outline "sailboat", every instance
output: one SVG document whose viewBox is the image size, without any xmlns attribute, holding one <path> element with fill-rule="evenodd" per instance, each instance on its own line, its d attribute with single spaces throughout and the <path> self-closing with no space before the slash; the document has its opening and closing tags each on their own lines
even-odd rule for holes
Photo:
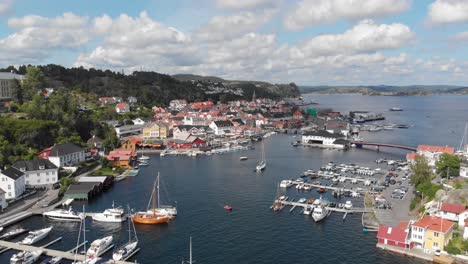
<svg viewBox="0 0 468 264">
<path fill-rule="evenodd" d="M 162 214 L 159 213 L 157 206 L 156 198 L 157 194 L 157 187 L 159 183 L 159 173 L 157 179 L 153 185 L 153 189 L 148 203 L 147 210 L 138 212 L 132 215 L 131 218 L 135 223 L 144 224 L 162 224 L 167 223 L 169 222 L 171 218 L 169 216 Z M 152 207 L 151 209 L 150 207 L 150 203 Z"/>
<path fill-rule="evenodd" d="M 158 171 L 157 181 L 157 185 L 156 187 L 157 191 L 156 208 L 154 209 L 150 209 L 148 212 L 152 213 L 154 211 L 156 214 L 161 215 L 165 215 L 169 217 L 170 219 L 174 219 L 176 217 L 177 213 L 177 208 L 173 206 L 165 205 L 160 205 L 160 175 Z"/>
<path fill-rule="evenodd" d="M 128 242 L 123 245 L 116 250 L 113 254 L 112 258 L 116 261 L 122 260 L 126 260 L 138 251 L 137 247 L 138 243 L 138 240 L 134 224 L 132 220 L 131 219 L 128 223 L 129 238 Z M 134 236 L 134 240 L 132 240 L 132 229 L 130 225 L 130 221 L 133 227 Z"/>
<path fill-rule="evenodd" d="M 138 161 L 145 161 L 150 159 L 150 157 L 143 154 L 143 152 L 142 152 L 140 157 L 138 157 Z"/>
<path fill-rule="evenodd" d="M 256 167 L 256 171 L 258 172 L 263 170 L 267 167 L 266 166 L 265 154 L 263 140 L 262 143 L 262 159 L 257 163 Z"/>
</svg>

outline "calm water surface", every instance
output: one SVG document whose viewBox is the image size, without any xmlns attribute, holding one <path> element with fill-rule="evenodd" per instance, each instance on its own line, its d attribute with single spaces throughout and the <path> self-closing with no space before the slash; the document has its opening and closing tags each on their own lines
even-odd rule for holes
<svg viewBox="0 0 468 264">
<path fill-rule="evenodd" d="M 291 147 L 290 142 L 295 139 L 290 135 L 276 135 L 264 141 L 268 166 L 262 174 L 252 172 L 261 150 L 260 144 L 254 145 L 256 149 L 244 152 L 197 158 L 168 156 L 164 157 L 152 156 L 150 166 L 141 168 L 140 175 L 118 183 L 103 195 L 86 203 L 87 211 L 100 211 L 111 206 L 112 201 L 123 206 L 129 204 L 132 208 L 143 209 L 147 205 L 152 183 L 159 170 L 162 178 L 161 195 L 165 203 L 178 203 L 179 216 L 167 225 L 157 226 L 136 226 L 140 242 L 141 251 L 134 257 L 141 263 L 180 263 L 182 257 L 188 258 L 188 238 L 192 235 L 194 259 L 199 263 L 395 263 L 418 263 L 417 261 L 375 249 L 375 233 L 362 233 L 361 214 L 348 215 L 344 222 L 341 214 L 335 213 L 322 222 L 316 224 L 311 217 L 300 215 L 298 209 L 290 214 L 288 209 L 278 213 L 269 210 L 276 193 L 276 185 L 283 179 L 297 178 L 304 170 L 318 168 L 329 161 L 374 166 L 373 161 L 380 157 L 403 158 L 404 152 L 395 151 L 351 150 L 346 152 Z M 371 140 L 412 145 L 423 143 L 459 145 L 468 111 L 468 97 L 442 96 L 420 97 L 368 97 L 344 95 L 340 96 L 310 96 L 310 98 L 321 103 L 320 107 L 331 107 L 339 111 L 367 110 L 385 113 L 389 122 L 412 124 L 411 128 L 363 135 Z M 63 240 L 52 247 L 61 250 L 72 248 L 76 241 L 79 224 L 51 222 L 41 217 L 33 217 L 21 223 L 34 230 L 52 224 L 54 229 L 49 239 L 62 236 Z M 126 224 L 104 224 L 87 220 L 87 239 L 92 240 L 112 233 L 116 242 L 127 240 Z M 300 193 L 295 190 L 288 190 L 287 195 L 294 198 L 318 196 L 316 192 Z M 0 263 L 7 263 L 13 251 L 0 255 Z M 404 112 L 387 112 L 393 106 L 404 108 Z M 222 209 L 225 204 L 233 205 L 234 210 L 230 213 Z M 250 160 L 239 162 L 239 156 L 248 156 Z M 81 209 L 81 203 L 73 203 L 75 209 Z"/>
</svg>

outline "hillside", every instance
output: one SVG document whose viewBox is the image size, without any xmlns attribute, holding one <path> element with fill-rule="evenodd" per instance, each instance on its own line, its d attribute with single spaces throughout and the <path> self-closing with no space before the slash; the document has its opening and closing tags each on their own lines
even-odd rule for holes
<svg viewBox="0 0 468 264">
<path fill-rule="evenodd" d="M 400 86 L 393 86 L 381 85 L 379 86 L 302 86 L 298 89 L 303 93 L 332 94 L 348 94 L 377 95 L 423 95 L 437 93 L 453 93 L 451 92 L 461 88 L 459 86 L 439 85 L 422 85 Z"/>
<path fill-rule="evenodd" d="M 214 82 L 210 79 L 221 80 L 221 78 L 213 77 L 206 77 L 197 81 L 186 81 L 181 79 L 187 79 L 189 75 L 178 76 L 179 80 L 169 75 L 155 72 L 146 72 L 138 71 L 134 72 L 130 75 L 125 75 L 121 73 L 105 70 L 77 68 L 67 68 L 57 65 L 46 65 L 44 66 L 38 66 L 45 75 L 45 87 L 60 88 L 76 88 L 84 92 L 96 93 L 99 96 L 120 96 L 124 98 L 130 96 L 134 96 L 142 103 L 147 106 L 158 105 L 167 105 L 171 100 L 175 99 L 184 98 L 190 101 L 200 101 L 210 99 L 214 101 L 223 101 L 235 99 L 250 99 L 254 91 L 258 97 L 275 98 L 279 98 L 295 96 L 299 96 L 299 90 L 294 84 L 286 85 L 277 85 L 261 82 L 244 82 L 222 83 Z"/>
</svg>

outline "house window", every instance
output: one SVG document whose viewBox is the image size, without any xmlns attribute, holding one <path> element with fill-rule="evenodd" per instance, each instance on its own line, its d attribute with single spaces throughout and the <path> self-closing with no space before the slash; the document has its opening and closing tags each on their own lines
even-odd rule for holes
<svg viewBox="0 0 468 264">
<path fill-rule="evenodd" d="M 49 182 L 49 178 L 46 178 L 46 181 Z"/>
<path fill-rule="evenodd" d="M 49 172 L 46 172 L 46 175 L 49 176 Z"/>
<path fill-rule="evenodd" d="M 39 180 L 38 178 L 37 183 L 40 183 L 40 179 Z"/>
<path fill-rule="evenodd" d="M 11 190 L 11 185 L 8 185 L 8 190 Z"/>
<path fill-rule="evenodd" d="M 422 237 L 421 234 L 420 236 L 419 234 L 418 239 L 420 239 L 421 241 Z"/>
<path fill-rule="evenodd" d="M 10 191 L 9 193 L 8 191 L 8 195 L 11 197 L 12 196 Z"/>
<path fill-rule="evenodd" d="M 438 247 L 438 243 L 436 242 L 434 242 L 433 245 L 433 247 Z"/>
<path fill-rule="evenodd" d="M 439 233 L 438 232 L 434 232 L 434 237 L 439 237 Z"/>
<path fill-rule="evenodd" d="M 39 166 L 39 169 L 42 170 L 46 167 L 43 166 Z"/>
</svg>

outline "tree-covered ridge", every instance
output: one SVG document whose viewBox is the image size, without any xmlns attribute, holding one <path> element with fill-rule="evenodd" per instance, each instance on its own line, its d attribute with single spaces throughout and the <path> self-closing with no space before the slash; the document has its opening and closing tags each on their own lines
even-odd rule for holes
<svg viewBox="0 0 468 264">
<path fill-rule="evenodd" d="M 167 105 L 171 100 L 183 98 L 191 102 L 208 100 L 219 101 L 224 101 L 236 99 L 250 99 L 254 91 L 258 97 L 273 98 L 291 97 L 299 95 L 299 90 L 294 84 L 284 85 L 274 85 L 263 82 L 237 82 L 227 85 L 219 84 L 220 89 L 213 92 L 211 83 L 200 81 L 195 82 L 189 81 L 180 81 L 169 75 L 153 72 L 136 71 L 129 75 L 108 70 L 78 68 L 66 68 L 59 65 L 50 64 L 43 66 L 36 66 L 43 74 L 43 79 L 39 88 L 59 88 L 76 89 L 85 93 L 92 93 L 98 96 L 118 96 L 125 99 L 129 96 L 135 96 L 144 106 Z M 12 71 L 22 74 L 26 74 L 29 67 L 21 66 L 17 69 L 11 66 L 0 71 Z M 242 93 L 237 93 L 235 89 L 240 89 Z"/>
</svg>

